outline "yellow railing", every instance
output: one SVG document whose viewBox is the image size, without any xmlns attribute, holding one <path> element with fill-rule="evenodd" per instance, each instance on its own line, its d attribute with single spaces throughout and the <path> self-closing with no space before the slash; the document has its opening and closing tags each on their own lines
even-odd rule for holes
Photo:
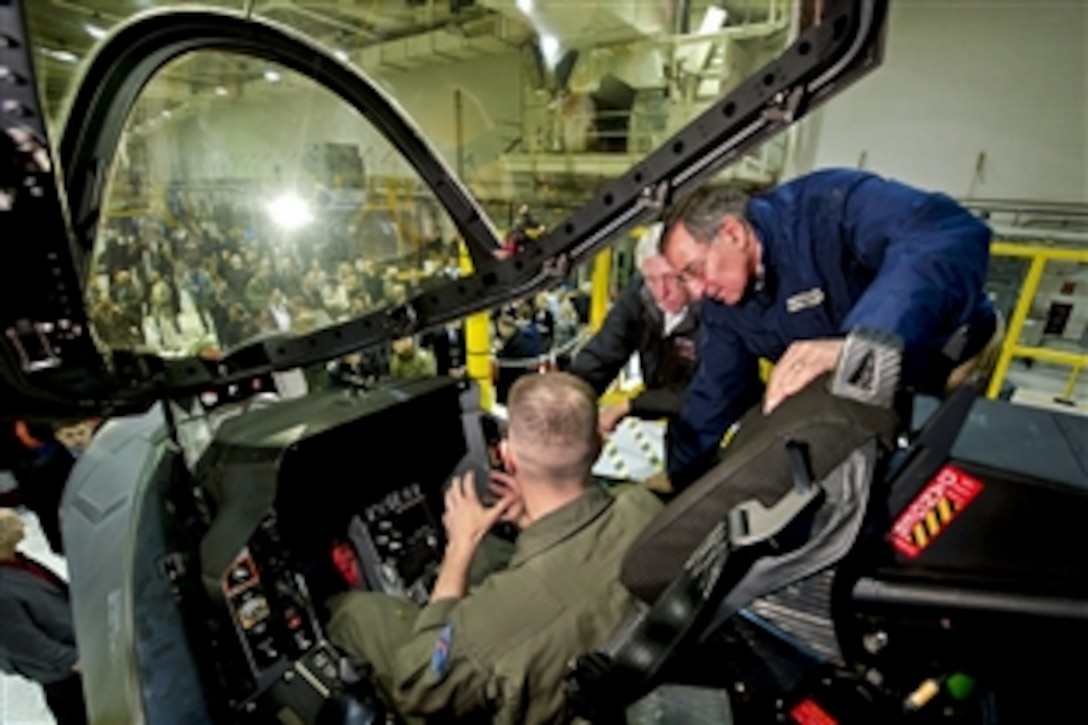
<svg viewBox="0 0 1088 725">
<path fill-rule="evenodd" d="M 468 316 L 465 321 L 464 331 L 466 348 L 466 371 L 469 377 L 477 382 L 480 392 L 480 407 L 485 410 L 492 410 L 496 401 L 496 393 L 491 374 L 491 344 L 489 312 L 485 310 Z M 474 273 L 474 267 L 467 246 L 462 239 L 459 243 L 459 262 L 461 274 L 467 277 Z"/>
<path fill-rule="evenodd" d="M 987 398 L 996 398 L 1000 392 L 1013 358 L 1024 358 L 1038 360 L 1042 362 L 1070 366 L 1071 374 L 1068 379 L 1063 398 L 1072 402 L 1077 381 L 1082 371 L 1088 364 L 1088 354 L 1079 354 L 1046 348 L 1021 345 L 1020 338 L 1046 266 L 1049 261 L 1067 261 L 1088 264 L 1088 250 L 1059 248 L 1037 244 L 995 242 L 991 247 L 991 255 L 1021 258 L 1030 260 L 1030 265 L 1009 323 L 1005 340 L 987 391 Z"/>
<path fill-rule="evenodd" d="M 599 252 L 594 261 L 590 313 L 590 329 L 595 333 L 599 330 L 604 321 L 611 303 L 610 294 L 610 288 L 612 260 L 612 247 L 607 247 Z"/>
</svg>

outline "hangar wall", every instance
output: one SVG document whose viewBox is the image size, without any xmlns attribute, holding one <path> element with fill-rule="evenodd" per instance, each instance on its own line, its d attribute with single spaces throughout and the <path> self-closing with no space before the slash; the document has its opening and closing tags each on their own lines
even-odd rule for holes
<svg viewBox="0 0 1088 725">
<path fill-rule="evenodd" d="M 797 145 L 786 173 L 790 176 L 827 166 L 863 166 L 888 176 L 962 197 L 1085 202 L 1088 198 L 1088 1 L 1063 0 L 960 2 L 910 0 L 892 3 L 884 66 L 807 119 L 797 130 Z"/>
<path fill-rule="evenodd" d="M 262 87 L 261 82 L 249 85 L 250 98 L 208 100 L 209 111 L 159 126 L 148 138 L 149 162 L 153 182 L 236 179 L 269 181 L 281 176 L 288 181 L 295 172 L 294 165 L 309 144 L 323 142 L 356 143 L 371 174 L 404 174 L 404 165 L 366 121 L 335 96 L 311 83 L 291 88 Z M 411 71 L 385 75 L 377 79 L 423 131 L 430 143 L 454 169 L 457 156 L 454 90 L 462 90 L 462 128 L 466 177 L 497 174 L 495 160 L 519 129 L 520 56 L 513 52 L 456 63 L 425 66 Z"/>
</svg>

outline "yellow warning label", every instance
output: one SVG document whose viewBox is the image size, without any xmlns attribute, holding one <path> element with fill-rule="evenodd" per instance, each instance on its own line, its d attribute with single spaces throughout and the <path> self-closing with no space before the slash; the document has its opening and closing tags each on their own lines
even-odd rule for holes
<svg viewBox="0 0 1088 725">
<path fill-rule="evenodd" d="M 930 536 L 935 536 L 940 530 L 940 524 L 938 521 L 937 515 L 935 510 L 930 510 L 925 514 L 925 519 L 926 528 Z"/>
<path fill-rule="evenodd" d="M 915 544 L 920 547 L 924 547 L 928 542 L 929 537 L 923 524 L 920 522 L 913 527 L 912 533 Z"/>
<path fill-rule="evenodd" d="M 893 545 L 903 555 L 912 558 L 918 555 L 955 520 L 983 489 L 982 482 L 952 466 L 945 466 L 898 517 L 890 532 Z"/>
<path fill-rule="evenodd" d="M 924 513 L 921 520 L 914 524 L 911 532 L 915 545 L 924 548 L 930 540 L 934 538 L 945 526 L 951 522 L 956 509 L 954 503 L 949 499 L 943 497 L 936 502 L 933 507 Z"/>
</svg>

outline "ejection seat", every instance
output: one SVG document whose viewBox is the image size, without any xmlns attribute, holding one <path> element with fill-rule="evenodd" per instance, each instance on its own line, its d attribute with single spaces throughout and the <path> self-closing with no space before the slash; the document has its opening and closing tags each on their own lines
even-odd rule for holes
<svg viewBox="0 0 1088 725">
<path fill-rule="evenodd" d="M 677 665 L 698 645 L 719 634 L 725 621 L 742 619 L 742 627 L 762 629 L 773 639 L 792 623 L 771 622 L 748 609 L 758 600 L 779 595 L 798 582 L 811 581 L 817 608 L 830 609 L 830 569 L 850 551 L 864 523 L 871 490 L 894 447 L 900 421 L 884 382 L 879 404 L 860 402 L 857 388 L 850 391 L 852 399 L 832 393 L 831 388 L 842 389 L 842 375 L 821 377 L 766 417 L 757 409 L 745 416 L 724 460 L 679 495 L 633 544 L 623 563 L 622 581 L 643 603 L 603 646 L 576 659 L 565 682 L 572 713 L 595 722 L 621 722 L 624 708 L 676 676 Z M 803 632 L 815 662 L 825 649 L 835 648 L 832 627 Z M 974 393 L 964 392 L 964 401 L 946 406 L 948 415 L 961 419 Z"/>
</svg>

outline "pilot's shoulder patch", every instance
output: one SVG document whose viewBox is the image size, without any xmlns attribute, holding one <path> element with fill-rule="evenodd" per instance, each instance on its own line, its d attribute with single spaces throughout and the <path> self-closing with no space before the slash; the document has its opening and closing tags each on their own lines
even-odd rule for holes
<svg viewBox="0 0 1088 725">
<path fill-rule="evenodd" d="M 448 672 L 450 651 L 452 644 L 452 623 L 447 622 L 439 631 L 437 639 L 431 655 L 431 669 L 434 674 L 440 677 L 444 676 Z"/>
</svg>

